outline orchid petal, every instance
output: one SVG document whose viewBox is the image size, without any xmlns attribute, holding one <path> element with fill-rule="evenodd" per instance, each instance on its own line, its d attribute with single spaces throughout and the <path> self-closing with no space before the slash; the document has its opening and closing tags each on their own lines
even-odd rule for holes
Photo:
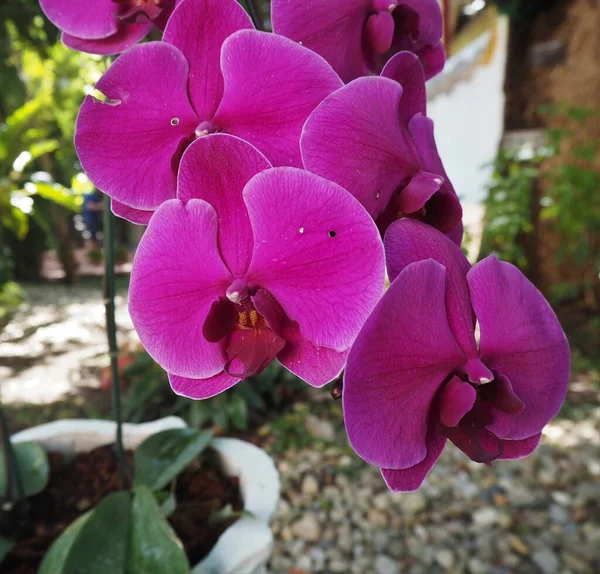
<svg viewBox="0 0 600 574">
<path fill-rule="evenodd" d="M 444 182 L 440 190 L 428 203 L 425 222 L 439 229 L 444 233 L 450 233 L 458 226 L 462 224 L 462 208 L 456 192 L 452 186 L 440 159 L 434 137 L 434 125 L 432 120 L 418 113 L 409 121 L 409 130 L 417 146 L 426 170 L 442 177 Z"/>
<path fill-rule="evenodd" d="M 385 11 L 370 15 L 367 20 L 365 30 L 367 41 L 377 53 L 384 54 L 390 49 L 392 43 L 394 32 L 394 20 L 392 16 L 389 12 Z"/>
<path fill-rule="evenodd" d="M 222 101 L 214 119 L 214 124 L 227 132 L 241 137 L 256 146 L 275 166 L 287 166 L 302 167 L 299 144 L 302 127 L 308 116 L 323 99 L 342 85 L 341 81 L 326 61 L 313 52 L 285 38 L 262 32 L 243 30 L 233 34 L 222 46 L 222 68 L 225 84 Z"/>
<path fill-rule="evenodd" d="M 427 46 L 421 49 L 418 54 L 424 69 L 425 79 L 428 80 L 442 72 L 444 68 L 446 60 L 446 53 L 443 44 L 440 42 L 433 46 Z"/>
<path fill-rule="evenodd" d="M 541 439 L 541 433 L 537 434 L 527 438 L 519 440 L 503 440 L 503 452 L 498 458 L 499 460 L 512 459 L 520 459 L 529 456 L 537 447 Z"/>
<path fill-rule="evenodd" d="M 100 39 L 113 35 L 117 30 L 117 6 L 113 0 L 95 0 L 91 2 L 87 0 L 40 0 L 40 5 L 47 18 L 57 27 L 68 34 L 84 39 Z"/>
<path fill-rule="evenodd" d="M 355 196 L 374 218 L 383 212 L 394 192 L 406 178 L 411 177 L 420 170 L 418 162 L 418 153 L 407 132 L 401 128 L 399 110 L 403 91 L 399 84 L 386 78 L 371 77 L 358 79 L 338 90 L 322 102 L 310 116 L 305 124 L 301 140 L 302 157 L 306 169 L 338 184 Z"/>
<path fill-rule="evenodd" d="M 312 386 L 319 388 L 336 379 L 340 374 L 346 361 L 348 351 L 339 352 L 325 347 L 319 347 L 302 337 L 297 324 L 291 323 L 284 330 L 284 337 L 286 341 L 286 345 L 276 358 L 291 372 Z"/>
<path fill-rule="evenodd" d="M 446 305 L 450 326 L 455 338 L 465 354 L 472 357 L 477 353 L 474 335 L 475 319 L 471 305 L 466 277 L 471 267 L 468 261 L 459 248 L 447 237 L 435 229 L 423 223 L 408 219 L 402 219 L 392 224 L 387 230 L 384 241 L 386 253 L 386 262 L 389 276 L 392 281 L 410 264 L 416 261 L 432 259 L 443 265 L 447 271 L 446 294 Z"/>
<path fill-rule="evenodd" d="M 426 93 L 424 71 L 418 57 L 414 54 L 407 51 L 403 51 L 393 56 L 387 63 L 381 72 L 381 76 L 389 78 L 399 83 L 403 89 L 402 99 L 400 105 L 400 113 L 403 124 L 407 127 L 411 119 L 417 114 L 421 114 L 426 115 Z"/>
<path fill-rule="evenodd" d="M 441 454 L 446 443 L 446 438 L 433 428 L 428 435 L 426 441 L 427 454 L 423 460 L 415 465 L 409 468 L 397 470 L 391 469 L 382 469 L 381 472 L 388 488 L 395 492 L 407 492 L 417 490 Z"/>
<path fill-rule="evenodd" d="M 378 232 L 372 220 L 356 200 L 344 190 L 334 184 L 302 170 L 291 168 L 275 168 L 258 174 L 246 186 L 244 193 L 254 235 L 254 254 L 247 275 L 249 284 L 260 286 L 273 295 L 289 319 L 298 323 L 303 337 L 316 345 L 343 352 L 351 345 L 364 321 L 381 295 L 384 281 L 383 251 Z"/>
<path fill-rule="evenodd" d="M 223 78 L 220 68 L 220 54 L 223 43 L 231 34 L 242 29 L 253 28 L 251 20 L 236 0 L 187 0 L 180 3 L 171 15 L 162 40 L 178 48 L 187 59 L 189 66 L 189 88 L 190 100 L 200 120 L 209 121 L 214 115 L 223 94 Z"/>
<path fill-rule="evenodd" d="M 400 193 L 397 201 L 394 205 L 404 214 L 411 214 L 417 212 L 422 209 L 435 193 L 439 190 L 443 182 L 439 176 L 424 171 L 420 171 L 415 175 L 404 189 Z"/>
<path fill-rule="evenodd" d="M 206 399 L 211 398 L 227 390 L 240 381 L 240 379 L 229 375 L 224 371 L 213 376 L 203 379 L 195 379 L 177 376 L 169 373 L 169 381 L 174 392 L 179 395 L 194 399 Z"/>
<path fill-rule="evenodd" d="M 344 82 L 348 82 L 369 72 L 364 61 L 362 46 L 363 29 L 370 6 L 366 0 L 329 0 L 325 2 L 301 2 L 286 0 L 271 0 L 271 15 L 274 32 L 290 38 L 319 54 L 328 61 Z"/>
<path fill-rule="evenodd" d="M 397 7 L 411 10 L 418 15 L 419 20 L 418 25 L 418 35 L 417 42 L 419 46 L 432 46 L 438 43 L 442 36 L 443 30 L 443 23 L 440 5 L 438 0 L 400 0 Z"/>
<path fill-rule="evenodd" d="M 440 412 L 440 419 L 443 425 L 447 427 L 454 427 L 458 425 L 461 420 L 473 407 L 477 398 L 477 393 L 471 385 L 454 376 L 442 389 L 439 396 Z"/>
<path fill-rule="evenodd" d="M 569 377 L 570 360 L 568 343 L 556 316 L 548 303 L 541 294 L 516 267 L 490 256 L 474 266 L 467 276 L 472 302 L 481 330 L 480 357 L 486 365 L 509 379 L 515 394 L 526 406 L 520 414 L 507 414 L 497 410 L 494 415 L 496 420 L 488 427 L 501 438 L 515 440 L 524 439 L 538 433 L 558 412 L 565 398 Z"/>
<path fill-rule="evenodd" d="M 146 36 L 152 28 L 152 24 L 149 22 L 137 24 L 137 23 L 118 22 L 116 32 L 106 37 L 94 39 L 86 39 L 63 32 L 61 38 L 64 45 L 74 50 L 99 55 L 111 55 L 120 53 L 135 45 L 140 40 Z"/>
<path fill-rule="evenodd" d="M 224 134 L 213 134 L 197 139 L 183 154 L 179 168 L 177 194 L 178 198 L 187 201 L 193 198 L 205 200 L 213 206 L 218 215 L 218 243 L 221 256 L 234 277 L 242 277 L 247 269 L 252 255 L 253 237 L 247 210 L 242 197 L 243 188 L 252 177 L 261 171 L 271 167 L 265 157 L 250 144 L 236 137 Z"/>
<path fill-rule="evenodd" d="M 147 211 L 135 209 L 114 200 L 111 200 L 111 207 L 112 211 L 116 216 L 138 225 L 146 225 L 148 224 L 153 213 L 153 211 Z"/>
<path fill-rule="evenodd" d="M 221 259 L 217 247 L 217 214 L 207 202 L 193 199 L 185 204 L 179 200 L 168 200 L 157 209 L 138 247 L 133 266 L 129 294 L 129 309 L 135 327 L 142 343 L 150 355 L 169 373 L 190 378 L 209 378 L 221 372 L 226 361 L 221 344 L 208 342 L 203 335 L 203 326 L 213 302 L 223 295 L 231 281 L 231 276 Z"/>
<path fill-rule="evenodd" d="M 269 329 L 253 329 L 237 330 L 232 332 L 226 351 L 228 360 L 225 366 L 225 371 L 232 376 L 244 379 L 262 372 L 285 346 L 285 340 Z"/>
<path fill-rule="evenodd" d="M 177 49 L 165 43 L 152 42 L 134 47 L 117 59 L 95 86 L 108 98 L 105 103 L 88 95 L 83 103 L 76 123 L 75 144 L 83 169 L 94 184 L 112 198 L 133 208 L 152 211 L 165 200 L 175 197 L 175 174 L 172 169 L 172 158 L 179 150 L 181 140 L 192 134 L 197 121 L 186 95 L 188 67 L 184 57 Z"/>
<path fill-rule="evenodd" d="M 445 427 L 444 433 L 448 439 L 471 459 L 475 462 L 483 463 L 487 464 L 501 457 L 503 450 L 503 441 L 487 428 L 475 426 L 467 422 L 453 427 Z"/>
<path fill-rule="evenodd" d="M 446 379 L 465 359 L 449 328 L 445 299 L 447 273 L 443 266 L 431 260 L 410 264 L 393 282 L 366 322 L 350 352 L 345 371 L 343 398 L 344 419 L 350 443 L 357 453 L 368 462 L 384 468 L 407 469 L 424 460 L 428 452 L 426 439 L 431 421 L 436 421 L 438 412 L 432 412 L 436 395 Z"/>
</svg>

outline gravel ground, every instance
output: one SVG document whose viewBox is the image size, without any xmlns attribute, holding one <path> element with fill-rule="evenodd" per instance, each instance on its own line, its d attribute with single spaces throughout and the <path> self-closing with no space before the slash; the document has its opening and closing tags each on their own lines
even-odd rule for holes
<svg viewBox="0 0 600 574">
<path fill-rule="evenodd" d="M 472 462 L 450 444 L 419 491 L 407 494 L 388 492 L 377 469 L 360 462 L 342 438 L 339 403 L 322 404 L 319 415 L 309 414 L 309 405 L 298 405 L 294 415 L 284 415 L 282 424 L 275 423 L 265 446 L 275 456 L 282 480 L 282 497 L 273 526 L 276 543 L 270 566 L 273 574 L 333 573 L 400 574 L 468 573 L 473 574 L 591 574 L 600 572 L 600 408 L 591 407 L 585 420 L 577 423 L 567 420 L 558 420 L 546 428 L 542 444 L 534 454 L 525 460 L 497 462 L 490 467 Z M 304 420 L 311 440 L 295 448 L 280 444 L 292 423 Z M 310 413 L 316 412 L 311 402 Z"/>
</svg>

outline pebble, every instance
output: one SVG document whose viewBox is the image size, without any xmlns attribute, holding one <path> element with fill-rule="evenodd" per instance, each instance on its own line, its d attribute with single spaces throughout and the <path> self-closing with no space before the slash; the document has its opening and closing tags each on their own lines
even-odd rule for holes
<svg viewBox="0 0 600 574">
<path fill-rule="evenodd" d="M 318 494 L 320 489 L 319 484 L 315 476 L 311 475 L 307 475 L 303 478 L 301 489 L 302 493 L 306 495 L 313 496 Z"/>
<path fill-rule="evenodd" d="M 454 554 L 450 550 L 446 549 L 438 550 L 435 555 L 435 559 L 438 564 L 442 567 L 447 570 L 451 569 L 454 566 L 455 560 Z"/>
<path fill-rule="evenodd" d="M 495 508 L 489 507 L 484 507 L 474 512 L 472 516 L 475 525 L 483 527 L 488 527 L 493 525 L 500 521 L 500 514 Z"/>
<path fill-rule="evenodd" d="M 559 561 L 555 554 L 551 550 L 546 548 L 547 549 L 538 550 L 532 554 L 532 558 L 535 563 L 541 570 L 545 574 L 554 574 L 559 571 L 560 565 Z"/>
<path fill-rule="evenodd" d="M 375 567 L 377 574 L 399 574 L 399 568 L 397 563 L 387 555 L 380 555 L 376 557 L 375 563 Z"/>
<path fill-rule="evenodd" d="M 297 537 L 306 541 L 316 541 L 319 539 L 321 532 L 321 528 L 315 517 L 311 514 L 307 513 L 300 519 L 295 522 L 291 527 L 291 532 Z"/>
</svg>

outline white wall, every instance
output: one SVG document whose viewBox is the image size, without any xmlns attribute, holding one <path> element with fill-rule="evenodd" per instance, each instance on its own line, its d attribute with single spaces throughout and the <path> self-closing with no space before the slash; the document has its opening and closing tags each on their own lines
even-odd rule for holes
<svg viewBox="0 0 600 574">
<path fill-rule="evenodd" d="M 495 49 L 491 60 L 486 66 L 479 63 L 474 67 L 473 63 L 481 60 L 481 56 L 492 36 L 491 32 L 486 32 L 455 56 L 448 60 L 445 71 L 430 83 L 430 97 L 428 103 L 428 115 L 435 121 L 435 136 L 439 152 L 449 177 L 463 203 L 465 225 L 474 235 L 479 235 L 482 212 L 481 203 L 486 195 L 486 187 L 492 170 L 485 166 L 495 158 L 503 132 L 504 96 L 503 88 L 508 34 L 508 23 L 505 17 L 499 17 Z"/>
</svg>

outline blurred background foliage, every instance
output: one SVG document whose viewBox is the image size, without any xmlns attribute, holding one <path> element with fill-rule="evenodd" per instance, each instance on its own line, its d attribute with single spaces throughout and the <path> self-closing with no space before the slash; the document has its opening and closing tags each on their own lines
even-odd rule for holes
<svg viewBox="0 0 600 574">
<path fill-rule="evenodd" d="M 37 0 L 9 0 L 0 5 L 0 158 L 0 241 L 2 246 L 0 272 L 0 286 L 12 279 L 39 279 L 42 251 L 49 247 L 56 248 L 69 280 L 74 280 L 75 268 L 72 253 L 72 214 L 80 211 L 84 194 L 93 188 L 82 172 L 72 143 L 76 116 L 83 96 L 89 92 L 107 65 L 101 58 L 70 51 L 61 44 L 58 32 L 41 14 Z"/>
<path fill-rule="evenodd" d="M 136 423 L 154 420 L 163 416 L 176 415 L 182 417 L 191 427 L 213 427 L 216 432 L 230 433 L 258 426 L 271 414 L 279 412 L 283 407 L 298 398 L 305 389 L 306 384 L 299 380 L 275 360 L 261 373 L 235 386 L 227 392 L 217 396 L 208 401 L 198 401 L 175 395 L 172 391 L 166 374 L 140 346 L 131 350 L 125 349 L 120 352 L 120 365 L 121 383 L 123 387 L 124 413 L 125 420 Z M 103 378 L 103 388 L 109 390 L 110 380 L 108 369 Z"/>
</svg>

